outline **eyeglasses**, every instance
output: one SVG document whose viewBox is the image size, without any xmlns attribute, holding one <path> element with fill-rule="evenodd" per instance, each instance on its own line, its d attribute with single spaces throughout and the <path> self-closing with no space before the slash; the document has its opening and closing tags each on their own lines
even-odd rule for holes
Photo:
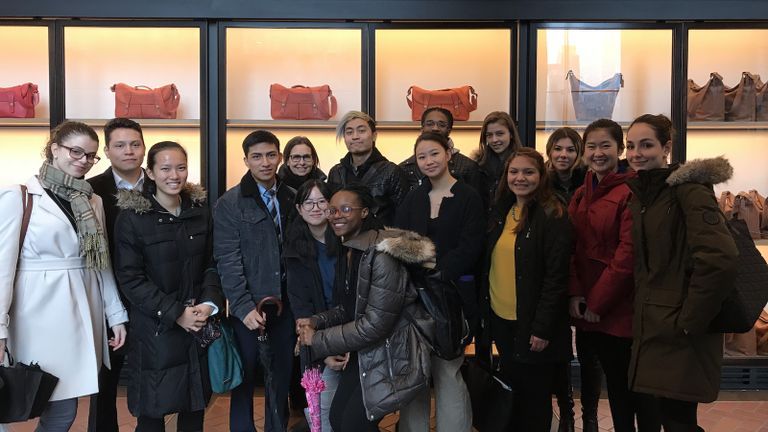
<svg viewBox="0 0 768 432">
<path fill-rule="evenodd" d="M 291 162 L 295 163 L 299 163 L 303 160 L 305 162 L 310 163 L 314 160 L 311 154 L 306 154 L 302 155 L 298 154 L 292 154 L 289 158 Z"/>
<path fill-rule="evenodd" d="M 328 207 L 325 211 L 326 216 L 334 216 L 339 213 L 345 216 L 351 214 L 353 210 L 362 209 L 365 207 L 363 207 L 342 206 L 338 208 L 334 207 Z"/>
<path fill-rule="evenodd" d="M 436 126 L 442 129 L 446 128 L 450 125 L 448 123 L 443 121 L 438 121 L 428 120 L 424 122 L 424 126 L 430 128 L 432 128 Z"/>
<path fill-rule="evenodd" d="M 312 210 L 316 205 L 319 210 L 326 210 L 328 207 L 328 201 L 324 199 L 319 200 L 305 200 L 301 205 L 302 209 L 307 212 Z"/>
<path fill-rule="evenodd" d="M 56 143 L 58 146 L 69 150 L 69 154 L 72 159 L 76 160 L 80 160 L 85 156 L 87 162 L 93 164 L 98 163 L 101 159 L 96 152 L 91 153 L 87 153 L 79 148 L 75 148 Z"/>
</svg>

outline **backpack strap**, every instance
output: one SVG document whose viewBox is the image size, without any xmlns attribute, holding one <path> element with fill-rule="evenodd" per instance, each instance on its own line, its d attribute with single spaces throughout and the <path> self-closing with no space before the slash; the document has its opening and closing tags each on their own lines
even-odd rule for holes
<svg viewBox="0 0 768 432">
<path fill-rule="evenodd" d="M 30 222 L 33 204 L 33 195 L 28 192 L 26 185 L 20 185 L 21 189 L 21 193 L 23 212 L 21 228 L 20 232 L 19 249 L 19 254 L 20 256 L 25 239 L 28 228 Z"/>
</svg>

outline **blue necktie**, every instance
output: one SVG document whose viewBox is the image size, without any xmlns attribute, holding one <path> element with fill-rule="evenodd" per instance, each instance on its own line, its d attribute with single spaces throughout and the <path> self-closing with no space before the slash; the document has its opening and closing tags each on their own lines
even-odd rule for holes
<svg viewBox="0 0 768 432">
<path fill-rule="evenodd" d="M 265 192 L 267 200 L 266 204 L 274 225 L 278 239 L 278 242 L 281 243 L 281 232 L 280 219 L 277 208 L 276 197 L 276 192 L 274 189 L 270 189 Z"/>
</svg>

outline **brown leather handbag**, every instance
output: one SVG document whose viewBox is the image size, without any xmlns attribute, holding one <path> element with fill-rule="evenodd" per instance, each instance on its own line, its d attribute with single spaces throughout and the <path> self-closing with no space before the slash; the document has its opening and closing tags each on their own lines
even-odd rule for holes
<svg viewBox="0 0 768 432">
<path fill-rule="evenodd" d="M 180 100 L 180 95 L 175 84 L 169 84 L 155 89 L 145 86 L 132 86 L 121 83 L 112 85 L 111 89 L 115 94 L 115 116 L 138 119 L 173 119 L 177 118 L 177 111 Z"/>
<path fill-rule="evenodd" d="M 761 80 L 759 75 L 757 75 L 755 86 L 756 104 L 755 111 L 756 109 L 755 120 L 758 121 L 768 121 L 768 83 L 763 83 Z"/>
<path fill-rule="evenodd" d="M 748 72 L 743 72 L 741 80 L 737 85 L 731 88 L 727 87 L 724 88 L 724 99 L 725 121 L 755 121 L 756 105 L 756 85 L 755 78 L 760 78 Z"/>
<path fill-rule="evenodd" d="M 688 121 L 725 121 L 725 115 L 724 88 L 722 76 L 715 72 L 711 72 L 709 81 L 702 86 L 698 86 L 693 80 L 688 79 L 687 105 Z"/>
<path fill-rule="evenodd" d="M 312 87 L 297 85 L 289 88 L 276 83 L 270 85 L 271 117 L 277 120 L 328 120 L 336 115 L 337 109 L 337 102 L 328 84 Z"/>
<path fill-rule="evenodd" d="M 423 113 L 427 108 L 434 107 L 440 107 L 449 110 L 452 114 L 455 121 L 464 121 L 468 120 L 471 112 L 477 110 L 477 94 L 472 86 L 468 85 L 456 88 L 451 88 L 436 90 L 428 90 L 414 85 L 409 88 L 406 95 L 407 104 L 412 109 L 412 121 L 420 121 Z"/>
<path fill-rule="evenodd" d="M 757 355 L 765 356 L 768 355 L 768 313 L 764 309 L 761 313 L 759 318 L 755 325 L 755 333 L 757 341 Z"/>
<path fill-rule="evenodd" d="M 762 203 L 759 208 L 753 196 L 746 192 L 739 192 L 734 201 L 733 216 L 746 222 L 750 235 L 754 239 L 760 239 L 760 215 L 761 217 Z"/>
<path fill-rule="evenodd" d="M 721 210 L 727 219 L 731 219 L 734 206 L 734 196 L 732 192 L 728 191 L 723 191 L 718 201 L 718 204 Z"/>
<path fill-rule="evenodd" d="M 35 118 L 35 107 L 39 102 L 38 86 L 30 83 L 23 84 L 7 88 L 0 88 L 0 118 Z"/>
</svg>

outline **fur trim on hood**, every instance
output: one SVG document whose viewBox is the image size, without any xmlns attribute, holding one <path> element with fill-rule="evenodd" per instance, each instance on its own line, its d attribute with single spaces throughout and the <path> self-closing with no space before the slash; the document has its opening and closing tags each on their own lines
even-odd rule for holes
<svg viewBox="0 0 768 432">
<path fill-rule="evenodd" d="M 692 160 L 682 165 L 668 176 L 666 181 L 670 186 L 674 186 L 686 183 L 695 183 L 713 185 L 728 181 L 733 176 L 733 168 L 724 156 L 707 159 L 698 159 Z"/>
<path fill-rule="evenodd" d="M 425 264 L 434 263 L 436 259 L 436 252 L 434 243 L 428 238 L 411 231 L 389 228 L 380 232 L 382 239 L 377 243 L 376 248 L 377 251 L 386 253 L 407 264 Z"/>
<path fill-rule="evenodd" d="M 131 210 L 139 214 L 147 213 L 152 207 L 150 200 L 139 191 L 134 190 L 120 189 L 116 195 L 117 199 L 117 206 L 123 210 Z M 181 194 L 188 196 L 194 205 L 198 205 L 204 203 L 207 198 L 207 193 L 201 185 L 190 183 L 186 183 Z"/>
</svg>

